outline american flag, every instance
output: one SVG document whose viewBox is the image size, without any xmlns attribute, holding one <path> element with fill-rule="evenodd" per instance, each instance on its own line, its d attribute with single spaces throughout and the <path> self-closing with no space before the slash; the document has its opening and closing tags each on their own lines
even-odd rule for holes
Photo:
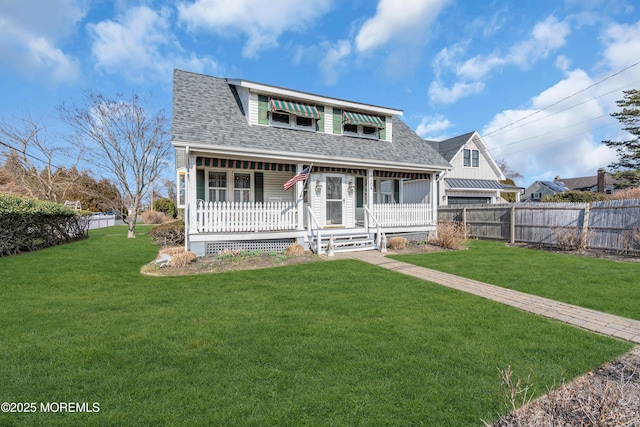
<svg viewBox="0 0 640 427">
<path fill-rule="evenodd" d="M 285 191 L 288 190 L 294 186 L 297 182 L 306 180 L 307 179 L 311 169 L 311 165 L 309 165 L 285 183 L 283 187 Z"/>
</svg>

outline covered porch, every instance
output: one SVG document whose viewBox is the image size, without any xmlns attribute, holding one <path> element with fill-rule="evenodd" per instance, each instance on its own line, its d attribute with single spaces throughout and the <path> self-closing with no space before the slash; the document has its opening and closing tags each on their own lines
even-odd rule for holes
<svg viewBox="0 0 640 427">
<path fill-rule="evenodd" d="M 380 249 L 383 234 L 424 233 L 424 237 L 435 232 L 437 209 L 434 172 L 387 170 L 372 168 L 349 168 L 325 165 L 313 165 L 304 178 L 294 183 L 289 190 L 284 190 L 285 184 L 311 164 L 296 164 L 270 163 L 248 160 L 230 160 L 194 156 L 189 171 L 183 171 L 184 188 L 177 191 L 184 196 L 188 247 L 199 255 L 217 253 L 220 248 L 256 250 L 282 250 L 292 243 L 298 243 L 318 253 L 326 252 L 332 235 L 338 248 L 353 250 Z M 403 203 L 403 181 L 412 179 L 422 179 L 428 182 L 429 192 L 420 203 Z"/>
</svg>

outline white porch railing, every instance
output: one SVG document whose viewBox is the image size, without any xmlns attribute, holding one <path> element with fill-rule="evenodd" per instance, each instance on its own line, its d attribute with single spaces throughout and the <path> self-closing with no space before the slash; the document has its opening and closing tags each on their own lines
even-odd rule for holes
<svg viewBox="0 0 640 427">
<path fill-rule="evenodd" d="M 430 204 L 422 203 L 401 203 L 399 204 L 374 204 L 371 211 L 372 214 L 377 220 L 382 227 L 421 226 L 434 224 L 432 212 Z"/>
<path fill-rule="evenodd" d="M 297 205 L 293 202 L 244 203 L 238 202 L 207 202 L 200 199 L 197 204 L 196 215 L 197 232 L 253 232 L 295 230 L 298 222 L 297 215 Z"/>
<path fill-rule="evenodd" d="M 319 223 L 315 216 L 311 207 L 307 206 L 307 233 L 310 247 L 315 253 L 320 254 L 321 252 L 322 228 Z"/>
</svg>

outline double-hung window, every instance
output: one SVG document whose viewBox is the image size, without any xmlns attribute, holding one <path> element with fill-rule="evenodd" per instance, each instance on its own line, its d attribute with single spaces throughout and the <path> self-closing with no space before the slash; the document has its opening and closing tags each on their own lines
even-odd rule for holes
<svg viewBox="0 0 640 427">
<path fill-rule="evenodd" d="M 384 128 L 383 120 L 377 116 L 361 113 L 349 111 L 343 111 L 343 134 L 374 139 L 379 139 L 379 130 Z"/>
<path fill-rule="evenodd" d="M 227 201 L 227 172 L 209 171 L 208 178 L 209 197 L 209 201 Z"/>
<path fill-rule="evenodd" d="M 270 122 L 272 126 L 288 127 L 296 129 L 315 131 L 315 121 L 320 119 L 320 115 L 315 105 L 272 98 L 270 101 Z"/>
<path fill-rule="evenodd" d="M 234 202 L 251 202 L 251 173 L 234 173 Z"/>
<path fill-rule="evenodd" d="M 464 149 L 463 156 L 463 166 L 466 167 L 472 167 L 476 168 L 479 167 L 479 152 L 478 150 L 470 149 Z"/>
</svg>

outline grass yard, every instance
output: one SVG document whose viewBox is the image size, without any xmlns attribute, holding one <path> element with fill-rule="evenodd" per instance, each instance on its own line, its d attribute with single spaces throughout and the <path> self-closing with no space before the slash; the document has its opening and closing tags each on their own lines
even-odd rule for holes
<svg viewBox="0 0 640 427">
<path fill-rule="evenodd" d="M 397 256 L 391 258 L 421 266 L 477 280 L 507 288 L 633 319 L 640 320 L 640 263 L 608 260 L 562 254 L 541 250 L 511 247 L 500 242 L 473 240 L 468 242 L 469 250 Z"/>
<path fill-rule="evenodd" d="M 0 425 L 116 425 L 258 425 L 346 425 L 414 425 L 447 426 L 480 425 L 506 411 L 501 401 L 498 369 L 512 365 L 516 377 L 529 377 L 540 395 L 564 376 L 569 380 L 631 349 L 631 344 L 596 335 L 466 294 L 352 260 L 311 263 L 278 268 L 183 277 L 150 277 L 139 274 L 140 267 L 154 258 L 157 250 L 146 235 L 128 241 L 124 226 L 93 231 L 89 240 L 0 260 L 0 402 L 99 402 L 99 413 L 0 413 Z M 482 256 L 473 248 L 456 262 Z"/>
</svg>

